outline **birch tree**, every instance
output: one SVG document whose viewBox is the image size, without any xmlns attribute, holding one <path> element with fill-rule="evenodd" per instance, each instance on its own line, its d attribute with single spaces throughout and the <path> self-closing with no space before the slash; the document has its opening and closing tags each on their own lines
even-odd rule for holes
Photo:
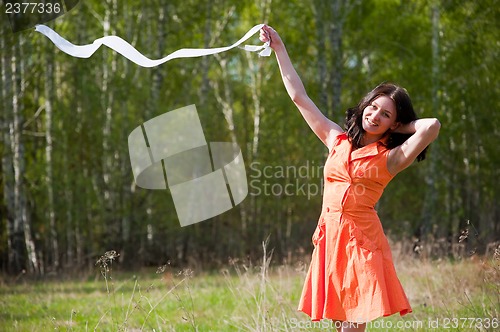
<svg viewBox="0 0 500 332">
<path fill-rule="evenodd" d="M 12 124 L 12 105 L 10 101 L 12 100 L 12 74 L 11 70 L 12 52 L 12 47 L 7 40 L 7 31 L 4 28 L 0 37 L 0 48 L 4 50 L 1 54 L 1 80 L 2 84 L 1 93 L 2 100 L 0 116 L 0 126 L 2 137 L 2 165 L 3 195 L 5 216 L 3 216 L 6 226 L 8 261 L 7 263 L 9 272 L 14 273 L 19 273 L 24 266 L 23 251 L 22 246 L 19 246 L 18 234 L 16 234 L 15 224 L 15 220 L 17 216 L 16 212 L 14 187 L 15 187 L 13 163 L 13 158 L 10 129 Z"/>
<path fill-rule="evenodd" d="M 32 273 L 39 273 L 39 264 L 36 252 L 35 243 L 32 236 L 31 217 L 26 196 L 26 190 L 24 177 L 26 172 L 25 148 L 21 133 L 22 129 L 23 117 L 22 113 L 23 107 L 22 97 L 24 96 L 25 89 L 23 77 L 23 37 L 19 35 L 19 41 L 17 45 L 13 45 L 12 52 L 11 66 L 12 84 L 12 122 L 9 127 L 10 135 L 11 149 L 13 153 L 14 187 L 14 203 L 15 213 L 13 231 L 13 237 L 12 246 L 18 256 L 19 254 L 21 264 L 25 264 L 27 272 Z"/>
<path fill-rule="evenodd" d="M 432 70 L 431 74 L 432 98 L 432 106 L 433 116 L 437 116 L 440 106 L 440 93 L 441 87 L 439 82 L 441 74 L 440 67 L 439 41 L 440 29 L 440 11 L 438 1 L 433 1 L 430 7 L 430 12 L 432 28 L 432 37 L 431 41 L 432 55 Z M 422 212 L 422 231 L 425 235 L 431 230 L 431 226 L 435 219 L 437 199 L 437 181 L 436 155 L 440 151 L 436 151 L 439 145 L 437 143 L 432 145 L 433 153 L 427 160 L 426 170 L 425 174 L 426 190 Z"/>
<path fill-rule="evenodd" d="M 329 107 L 328 102 L 328 76 L 326 54 L 326 48 L 325 25 L 324 23 L 325 19 L 325 2 L 320 0 L 313 0 L 313 8 L 315 19 L 316 33 L 318 74 L 319 92 L 319 107 L 323 112 L 332 113 L 327 111 Z"/>
<path fill-rule="evenodd" d="M 113 183 L 114 177 L 112 172 L 114 164 L 114 158 L 115 154 L 112 148 L 113 111 L 115 96 L 115 89 L 112 88 L 112 81 L 115 76 L 117 69 L 117 56 L 116 52 L 109 50 L 103 50 L 103 58 L 102 71 L 103 75 L 101 95 L 101 104 L 105 114 L 102 132 L 102 146 L 103 152 L 102 161 L 103 175 L 102 173 L 103 183 L 103 208 L 104 206 L 103 220 L 105 224 L 106 235 L 111 239 L 116 239 L 118 236 L 118 226 L 110 213 L 116 205 L 116 194 Z M 117 0 L 106 0 L 105 4 L 103 23 L 103 30 L 104 36 L 112 35 L 116 35 L 115 24 L 117 12 Z"/>
<path fill-rule="evenodd" d="M 53 145 L 52 124 L 53 102 L 55 100 L 54 95 L 54 64 L 53 53 L 48 50 L 49 45 L 46 49 L 45 78 L 44 77 L 45 85 L 45 139 L 46 143 L 45 150 L 45 174 L 47 193 L 47 197 L 48 205 L 46 210 L 50 233 L 50 245 L 51 251 L 49 254 L 52 267 L 56 270 L 58 269 L 60 264 L 59 259 L 60 254 L 59 247 L 56 224 L 56 219 L 54 203 L 53 163 L 52 159 Z"/>
</svg>

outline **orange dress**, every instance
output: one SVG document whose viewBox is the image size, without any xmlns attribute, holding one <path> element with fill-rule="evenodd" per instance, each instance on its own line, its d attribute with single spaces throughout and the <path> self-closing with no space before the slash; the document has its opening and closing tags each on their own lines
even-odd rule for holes
<svg viewBox="0 0 500 332">
<path fill-rule="evenodd" d="M 338 136 L 324 167 L 324 177 L 325 181 L 322 212 L 316 229 L 312 238 L 314 249 L 311 262 L 304 285 L 298 309 L 309 315 L 313 321 L 329 319 L 353 322 L 367 322 L 383 316 L 388 316 L 399 312 L 402 316 L 412 311 L 407 298 L 396 274 L 389 245 L 376 211 L 374 207 L 386 186 L 393 177 L 387 169 L 387 157 L 390 150 L 380 141 L 352 151 L 352 146 L 345 133 Z"/>
</svg>

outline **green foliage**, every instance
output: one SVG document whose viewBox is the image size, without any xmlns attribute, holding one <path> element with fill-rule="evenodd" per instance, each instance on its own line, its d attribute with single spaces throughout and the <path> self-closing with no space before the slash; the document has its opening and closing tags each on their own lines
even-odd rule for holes
<svg viewBox="0 0 500 332">
<path fill-rule="evenodd" d="M 23 71 L 23 81 L 14 82 L 7 76 L 7 84 L 25 87 L 20 96 L 26 169 L 24 176 L 36 248 L 46 272 L 53 268 L 54 255 L 47 212 L 48 207 L 45 140 L 46 114 L 41 108 L 49 97 L 44 89 L 48 61 L 53 58 L 55 93 L 52 102 L 52 155 L 55 227 L 63 264 L 56 268 L 83 267 L 100 252 L 113 248 L 131 265 L 162 264 L 169 260 L 176 264 L 224 265 L 229 257 L 257 256 L 260 241 L 269 235 L 276 256 L 283 260 L 309 250 L 310 238 L 318 218 L 322 197 L 318 193 L 309 198 L 300 193 L 250 196 L 237 208 L 213 219 L 187 228 L 180 228 L 169 191 L 150 191 L 135 187 L 130 166 L 127 143 L 128 134 L 141 123 L 161 114 L 193 103 L 197 106 L 207 141 L 231 141 L 233 135 L 242 149 L 248 176 L 252 174 L 251 165 L 275 167 L 323 165 L 326 150 L 311 132 L 285 92 L 274 57 L 262 59 L 237 49 L 212 57 L 176 60 L 152 69 L 138 67 L 104 47 L 89 59 L 73 58 L 59 51 L 44 37 L 30 29 L 13 35 L 8 30 L 7 22 L 1 22 L 7 59 L 14 49 L 22 53 L 14 61 Z M 431 147 L 427 160 L 406 170 L 389 185 L 378 207 L 380 217 L 389 233 L 405 238 L 414 235 L 425 237 L 431 230 L 455 243 L 468 219 L 478 229 L 481 246 L 498 239 L 499 189 L 494 182 L 499 178 L 497 145 L 500 125 L 498 75 L 498 0 L 476 1 L 400 1 L 394 0 L 342 1 L 342 77 L 341 105 L 332 105 L 333 54 L 330 36 L 334 15 L 328 1 L 208 1 L 108 1 L 82 1 L 78 8 L 48 24 L 75 44 L 86 44 L 103 35 L 108 20 L 110 33 L 122 36 L 150 58 L 158 58 L 182 47 L 217 47 L 232 43 L 256 23 L 267 22 L 279 31 L 312 99 L 328 114 L 355 104 L 371 88 L 382 81 L 393 81 L 407 87 L 419 117 L 438 117 L 442 124 L 441 135 Z M 0 217 L 0 260 L 6 269 L 8 260 L 8 208 L 5 195 L 8 170 L 2 169 Z M 11 120 L 12 89 L 2 86 L 8 95 L 2 97 L 2 156 L 11 159 L 11 148 L 3 143 Z M 321 185 L 321 175 L 310 177 L 272 177 L 266 180 L 278 187 L 293 183 Z M 324 56 L 327 71 L 325 81 L 321 81 L 317 28 L 325 32 Z M 218 97 L 227 102 L 232 112 L 235 130 L 231 132 Z M 433 55 L 432 37 L 437 30 L 438 56 Z M 438 10 L 438 27 L 432 24 L 432 12 Z M 331 118 L 340 122 L 344 115 L 337 111 Z M 328 96 L 325 104 L 320 100 L 324 88 Z M 257 115 L 259 119 L 258 137 L 254 126 Z M 111 120 L 106 123 L 106 110 L 110 111 Z M 259 43 L 256 36 L 249 43 Z"/>
</svg>

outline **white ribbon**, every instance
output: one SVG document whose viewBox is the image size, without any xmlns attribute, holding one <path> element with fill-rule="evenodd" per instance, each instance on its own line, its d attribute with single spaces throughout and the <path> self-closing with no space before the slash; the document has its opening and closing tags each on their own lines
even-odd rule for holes
<svg viewBox="0 0 500 332">
<path fill-rule="evenodd" d="M 197 57 L 219 53 L 227 51 L 238 46 L 248 39 L 262 28 L 265 24 L 259 24 L 250 29 L 243 37 L 231 46 L 205 49 L 197 48 L 186 48 L 180 49 L 160 59 L 154 60 L 148 58 L 142 54 L 126 41 L 117 36 L 106 36 L 95 40 L 92 44 L 82 45 L 74 45 L 62 37 L 50 28 L 44 25 L 36 25 L 35 30 L 41 33 L 47 37 L 62 51 L 74 57 L 85 58 L 89 58 L 101 45 L 105 45 L 141 67 L 154 67 L 162 64 L 170 60 L 178 58 L 186 58 Z M 268 56 L 272 53 L 268 42 L 261 46 L 245 45 L 243 48 L 244 50 L 254 52 L 262 50 L 259 54 L 261 56 Z"/>
</svg>

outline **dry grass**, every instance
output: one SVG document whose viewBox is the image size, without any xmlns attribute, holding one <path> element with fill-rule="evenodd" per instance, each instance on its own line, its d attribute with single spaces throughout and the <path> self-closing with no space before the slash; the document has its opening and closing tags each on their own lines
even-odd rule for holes
<svg viewBox="0 0 500 332">
<path fill-rule="evenodd" d="M 263 242 L 263 255 L 261 261 L 232 260 L 226 269 L 214 273 L 186 270 L 179 271 L 168 266 L 136 276 L 114 273 L 112 269 L 113 260 L 107 260 L 105 265 L 100 264 L 100 277 L 95 281 L 27 283 L 19 280 L 14 284 L 0 284 L 0 331 L 44 331 L 48 330 L 69 331 L 286 331 L 326 331 L 327 324 L 310 326 L 307 316 L 296 311 L 307 262 L 280 266 L 272 265 L 272 254 Z M 399 253 L 395 245 L 396 268 L 415 312 L 402 318 L 396 315 L 379 320 L 385 327 L 370 325 L 368 331 L 399 330 L 395 328 L 388 329 L 387 324 L 422 322 L 423 326 L 407 325 L 406 331 L 429 331 L 429 321 L 438 319 L 467 318 L 498 319 L 500 308 L 500 248 L 496 248 L 498 256 L 482 257 L 474 256 L 461 260 L 423 259 Z M 431 331 L 495 331 L 492 327 L 479 329 L 467 326 L 454 329 L 441 327 Z"/>
</svg>

